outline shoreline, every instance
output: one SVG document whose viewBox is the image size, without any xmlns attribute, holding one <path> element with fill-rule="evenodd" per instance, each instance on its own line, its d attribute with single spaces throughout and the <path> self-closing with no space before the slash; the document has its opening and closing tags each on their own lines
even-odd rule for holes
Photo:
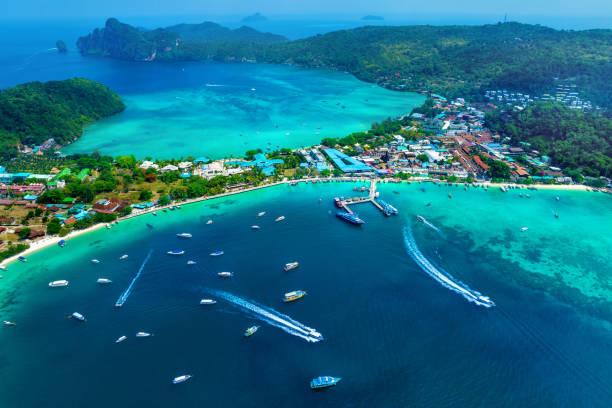
<svg viewBox="0 0 612 408">
<path fill-rule="evenodd" d="M 356 177 L 338 177 L 334 178 L 311 178 L 296 180 L 284 180 L 227 192 L 215 195 L 194 198 L 178 203 L 171 203 L 167 205 L 134 211 L 129 215 L 118 219 L 114 222 L 119 223 L 140 216 L 182 205 L 186 205 L 248 192 L 267 188 L 285 184 L 313 182 L 317 183 L 350 182 L 368 182 L 374 180 L 379 183 L 386 184 L 403 184 L 417 182 L 434 182 L 442 184 L 469 184 L 456 182 L 450 183 L 442 180 L 432 179 L 417 179 L 413 178 L 406 180 L 382 178 Z M 81 230 L 73 231 L 63 237 L 55 236 L 46 236 L 41 239 L 29 243 L 30 247 L 24 251 L 3 260 L 0 265 L 5 266 L 17 261 L 19 257 L 29 255 L 43 249 L 56 244 L 63 239 L 67 241 L 71 239 L 105 227 L 106 223 L 99 223 Z M 609 191 L 595 188 L 580 184 L 568 185 L 541 184 L 533 185 L 525 185 L 509 183 L 486 183 L 473 183 L 471 188 L 509 186 L 520 189 L 527 189 L 527 187 L 533 187 L 544 190 L 573 191 L 582 191 L 586 192 L 601 191 L 609 193 Z"/>
</svg>

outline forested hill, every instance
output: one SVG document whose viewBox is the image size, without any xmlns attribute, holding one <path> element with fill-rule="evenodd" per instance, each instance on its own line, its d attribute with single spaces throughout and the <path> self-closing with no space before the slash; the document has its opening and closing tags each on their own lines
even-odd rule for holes
<svg viewBox="0 0 612 408">
<path fill-rule="evenodd" d="M 569 170 L 568 174 L 575 176 L 579 173 L 585 176 L 597 177 L 601 176 L 612 177 L 612 119 L 599 115 L 584 113 L 569 108 L 563 105 L 546 102 L 540 102 L 529 106 L 522 111 L 515 111 L 511 113 L 509 118 L 498 112 L 487 114 L 486 122 L 488 126 L 504 135 L 512 138 L 514 143 L 523 142 L 531 143 L 532 148 L 551 157 L 553 165 Z"/>
<path fill-rule="evenodd" d="M 207 45 L 228 43 L 226 45 L 236 43 L 247 44 L 267 44 L 288 41 L 284 36 L 260 32 L 246 26 L 233 30 L 211 22 L 206 22 L 199 24 L 181 24 L 166 28 L 160 28 L 153 30 L 140 29 L 121 22 L 111 17 L 106 23 L 104 28 L 97 28 L 91 33 L 78 39 L 77 46 L 82 55 L 96 55 L 136 61 L 146 61 L 176 59 L 202 59 L 195 56 L 200 53 L 188 50 L 202 49 Z"/>
<path fill-rule="evenodd" d="M 598 105 L 612 108 L 612 42 L 612 30 L 563 31 L 540 26 L 515 23 L 501 23 L 493 25 L 473 26 L 408 26 L 398 27 L 372 26 L 339 31 L 295 41 L 272 43 L 237 41 L 221 43 L 186 41 L 161 52 L 167 30 L 146 32 L 143 36 L 160 36 L 160 46 L 149 47 L 149 58 L 154 49 L 158 51 L 156 60 L 200 60 L 209 58 L 226 61 L 255 60 L 259 62 L 290 63 L 313 67 L 327 67 L 348 71 L 363 80 L 377 83 L 388 88 L 416 91 L 430 90 L 450 97 L 465 96 L 475 99 L 480 97 L 483 89 L 505 89 L 532 93 L 551 92 L 555 84 L 555 78 L 577 84 L 583 96 Z M 121 42 L 109 36 L 102 49 L 86 46 L 84 41 L 79 40 L 81 52 L 114 56 L 118 58 L 141 59 L 139 42 L 132 43 L 129 37 L 122 39 L 125 52 L 116 53 L 114 47 Z"/>
<path fill-rule="evenodd" d="M 62 145 L 73 141 L 81 135 L 84 126 L 96 120 L 122 111 L 125 107 L 119 96 L 102 84 L 85 79 L 75 78 L 61 81 L 39 82 L 25 83 L 12 88 L 0 90 L 0 157 L 6 158 L 16 154 L 18 144 L 38 145 L 53 137 L 57 143 Z"/>
</svg>

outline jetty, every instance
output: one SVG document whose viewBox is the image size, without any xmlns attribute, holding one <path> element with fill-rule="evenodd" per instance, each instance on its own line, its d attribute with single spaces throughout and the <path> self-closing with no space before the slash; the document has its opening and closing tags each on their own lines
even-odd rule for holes
<svg viewBox="0 0 612 408">
<path fill-rule="evenodd" d="M 384 213 L 384 208 L 375 200 L 377 187 L 376 184 L 376 180 L 371 180 L 369 190 L 367 196 L 363 197 L 356 197 L 344 199 L 340 201 L 342 208 L 349 213 L 353 215 L 353 211 L 348 207 L 351 205 L 365 203 L 370 202 L 382 212 Z"/>
</svg>

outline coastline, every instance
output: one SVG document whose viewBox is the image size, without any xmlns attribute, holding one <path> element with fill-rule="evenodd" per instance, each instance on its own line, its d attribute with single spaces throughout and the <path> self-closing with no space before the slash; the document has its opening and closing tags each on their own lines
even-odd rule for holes
<svg viewBox="0 0 612 408">
<path fill-rule="evenodd" d="M 400 184 L 418 182 L 428 182 L 447 183 L 447 182 L 435 179 L 411 179 L 407 180 L 395 179 L 359 177 L 339 177 L 335 178 L 310 178 L 298 180 L 284 180 L 236 190 L 210 196 L 204 196 L 186 200 L 179 203 L 173 203 L 163 206 L 153 207 L 148 209 L 136 210 L 129 215 L 116 220 L 117 223 L 133 218 L 180 205 L 186 205 L 243 193 L 276 186 L 284 184 L 316 182 L 314 183 L 343 182 L 366 182 L 374 180 L 379 183 L 395 183 Z M 17 261 L 19 257 L 31 254 L 48 247 L 56 244 L 63 239 L 67 241 L 71 239 L 105 227 L 106 223 L 99 223 L 84 229 L 71 232 L 64 237 L 54 236 L 51 237 L 47 236 L 41 239 L 29 243 L 30 247 L 26 250 L 3 260 L 0 265 L 5 266 Z M 586 192 L 595 191 L 601 191 L 591 187 L 579 184 L 567 185 L 542 184 L 528 186 L 544 190 L 575 191 L 582 191 Z M 520 189 L 528 189 L 526 185 L 507 183 L 476 183 L 472 184 L 472 188 L 487 187 L 485 188 L 508 186 Z M 463 183 L 449 183 L 452 184 L 469 184 Z M 604 189 L 604 192 L 610 192 Z"/>
</svg>

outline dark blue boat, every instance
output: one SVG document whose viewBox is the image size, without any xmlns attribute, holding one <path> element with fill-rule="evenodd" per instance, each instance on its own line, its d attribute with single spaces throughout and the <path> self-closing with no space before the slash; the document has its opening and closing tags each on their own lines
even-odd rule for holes
<svg viewBox="0 0 612 408">
<path fill-rule="evenodd" d="M 356 214 L 352 214 L 347 212 L 339 212 L 335 214 L 337 215 L 335 216 L 355 225 L 359 225 L 364 224 L 364 221 L 359 218 Z"/>
<path fill-rule="evenodd" d="M 378 202 L 382 207 L 385 215 L 398 215 L 398 210 L 390 204 L 384 201 L 379 199 Z"/>
<path fill-rule="evenodd" d="M 58 244 L 60 247 L 64 247 L 66 245 L 66 241 L 62 239 L 62 240 L 59 241 Z"/>
</svg>

